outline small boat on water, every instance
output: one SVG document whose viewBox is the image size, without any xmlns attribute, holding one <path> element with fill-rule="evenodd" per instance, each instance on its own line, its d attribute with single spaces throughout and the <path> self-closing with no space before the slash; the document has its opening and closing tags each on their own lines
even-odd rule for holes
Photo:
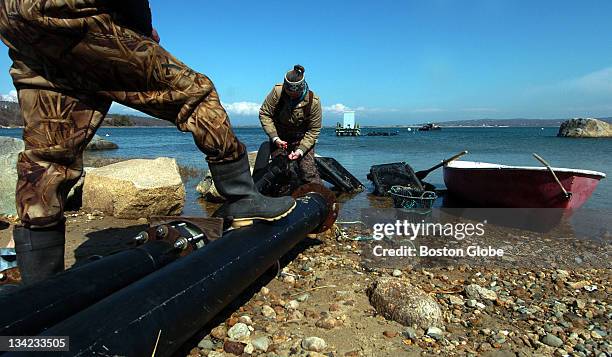
<svg viewBox="0 0 612 357">
<path fill-rule="evenodd" d="M 490 163 L 466 161 L 453 161 L 444 166 L 444 180 L 449 193 L 463 201 L 475 204 L 479 207 L 530 208 L 561 208 L 565 210 L 572 211 L 582 206 L 589 198 L 597 186 L 600 180 L 606 177 L 604 173 L 595 171 L 565 168 L 522 166 L 510 166 Z"/>
<path fill-rule="evenodd" d="M 439 125 L 431 123 L 428 123 L 419 128 L 418 131 L 430 131 L 441 130 L 441 128 Z"/>
</svg>

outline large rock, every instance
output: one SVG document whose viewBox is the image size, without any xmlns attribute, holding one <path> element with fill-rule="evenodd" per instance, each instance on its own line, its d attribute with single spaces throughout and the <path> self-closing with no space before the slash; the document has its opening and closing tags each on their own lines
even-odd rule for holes
<svg viewBox="0 0 612 357">
<path fill-rule="evenodd" d="M 148 217 L 154 215 L 179 215 L 184 207 L 185 191 L 175 159 L 167 158 L 158 158 L 154 160 L 139 159 L 129 160 L 90 170 L 86 174 L 83 189 L 83 208 L 91 210 L 99 210 L 113 216 L 121 218 L 135 218 Z"/>
<path fill-rule="evenodd" d="M 385 318 L 393 320 L 407 326 L 417 326 L 424 329 L 434 326 L 441 326 L 442 322 L 442 312 L 437 302 L 430 296 L 420 289 L 404 281 L 394 278 L 381 278 L 377 280 L 368 288 L 367 293 L 371 304 L 379 314 L 383 315 Z"/>
<path fill-rule="evenodd" d="M 222 202 L 225 200 L 224 197 L 219 194 L 215 187 L 210 170 L 207 170 L 205 176 L 200 183 L 196 186 L 196 191 L 200 193 L 205 200 L 212 202 Z M 253 151 L 248 153 L 249 163 L 251 167 L 251 171 L 252 173 L 255 162 L 257 154 L 257 151 Z"/>
<path fill-rule="evenodd" d="M 606 122 L 597 119 L 589 118 L 573 118 L 562 123 L 557 136 L 566 137 L 591 138 L 612 137 L 612 125 Z"/>
<path fill-rule="evenodd" d="M 24 143 L 22 140 L 8 137 L 0 137 L 0 215 L 16 215 L 15 198 L 15 193 L 17 178 L 16 164 L 19 153 L 24 150 Z"/>
<path fill-rule="evenodd" d="M 86 150 L 90 151 L 105 150 L 109 150 L 118 149 L 118 145 L 110 141 L 104 139 L 98 135 L 94 135 L 93 139 L 92 139 L 88 145 L 87 144 Z"/>
</svg>

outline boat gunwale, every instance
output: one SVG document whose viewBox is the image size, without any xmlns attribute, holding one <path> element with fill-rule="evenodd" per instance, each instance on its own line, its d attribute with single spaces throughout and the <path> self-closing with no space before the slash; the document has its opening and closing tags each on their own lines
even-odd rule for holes
<svg viewBox="0 0 612 357">
<path fill-rule="evenodd" d="M 484 162 L 470 161 L 456 160 L 445 165 L 443 169 L 466 170 L 498 170 L 511 171 L 515 170 L 532 171 L 548 171 L 548 168 L 543 166 L 517 166 L 497 164 Z M 606 173 L 589 170 L 565 168 L 551 167 L 554 172 L 572 173 L 584 176 L 595 176 L 600 177 L 600 179 L 606 178 Z M 468 165 L 457 165 L 462 163 Z"/>
</svg>

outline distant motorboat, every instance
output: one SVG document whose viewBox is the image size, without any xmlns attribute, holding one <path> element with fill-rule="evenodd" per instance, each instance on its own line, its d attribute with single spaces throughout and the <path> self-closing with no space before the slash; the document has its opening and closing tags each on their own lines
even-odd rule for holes
<svg viewBox="0 0 612 357">
<path fill-rule="evenodd" d="M 441 128 L 439 125 L 431 123 L 429 123 L 424 125 L 417 130 L 422 131 L 428 131 L 441 130 Z"/>
</svg>

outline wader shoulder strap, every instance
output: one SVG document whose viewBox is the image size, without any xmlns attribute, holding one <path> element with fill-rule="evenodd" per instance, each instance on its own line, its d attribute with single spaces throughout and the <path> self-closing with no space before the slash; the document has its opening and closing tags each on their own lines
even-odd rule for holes
<svg viewBox="0 0 612 357">
<path fill-rule="evenodd" d="M 313 102 L 314 93 L 313 92 L 309 90 L 308 97 L 309 104 L 303 109 L 304 111 L 304 118 L 309 118 L 311 114 Z"/>
</svg>

